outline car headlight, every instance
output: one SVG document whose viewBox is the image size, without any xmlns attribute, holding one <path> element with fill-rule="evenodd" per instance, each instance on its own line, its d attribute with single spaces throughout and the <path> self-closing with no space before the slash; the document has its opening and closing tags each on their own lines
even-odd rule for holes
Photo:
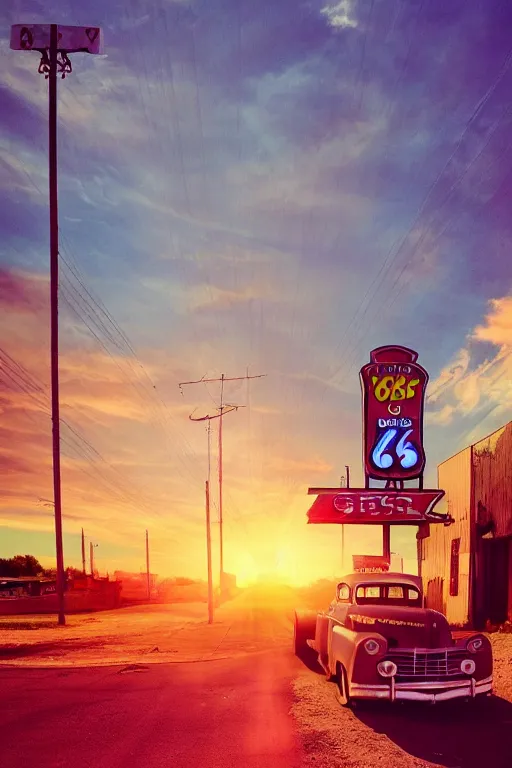
<svg viewBox="0 0 512 768">
<path fill-rule="evenodd" d="M 461 671 L 465 674 L 471 675 L 475 672 L 476 666 L 475 661 L 471 659 L 466 659 L 461 662 Z"/>
<path fill-rule="evenodd" d="M 377 669 L 380 675 L 384 677 L 394 677 L 397 673 L 397 665 L 393 661 L 389 660 L 383 660 L 377 664 Z"/>
<path fill-rule="evenodd" d="M 380 651 L 380 647 L 379 643 L 375 640 L 369 637 L 363 644 L 365 649 L 368 654 L 372 655 L 376 655 Z"/>
<path fill-rule="evenodd" d="M 469 652 L 474 653 L 478 652 L 483 646 L 483 637 L 476 637 L 469 640 L 466 647 Z"/>
</svg>

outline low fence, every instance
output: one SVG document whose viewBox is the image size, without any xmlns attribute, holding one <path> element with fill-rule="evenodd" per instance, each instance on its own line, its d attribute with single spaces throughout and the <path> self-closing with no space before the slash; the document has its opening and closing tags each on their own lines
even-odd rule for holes
<svg viewBox="0 0 512 768">
<path fill-rule="evenodd" d="M 91 591 L 79 590 L 81 591 L 70 591 L 65 594 L 65 609 L 67 613 L 91 612 L 105 610 L 109 610 L 119 607 L 120 601 L 118 590 L 101 591 L 97 590 Z M 56 594 L 32 597 L 0 598 L 0 615 L 19 615 L 56 613 L 58 609 L 58 599 Z"/>
</svg>

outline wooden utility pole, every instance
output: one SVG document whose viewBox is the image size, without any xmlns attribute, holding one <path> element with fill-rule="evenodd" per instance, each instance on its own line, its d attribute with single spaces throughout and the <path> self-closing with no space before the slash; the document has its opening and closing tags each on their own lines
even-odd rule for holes
<svg viewBox="0 0 512 768">
<path fill-rule="evenodd" d="M 152 600 L 151 599 L 151 588 L 150 571 L 149 548 L 149 536 L 147 529 L 145 533 L 146 545 L 146 566 L 147 588 L 147 593 L 148 601 Z"/>
<path fill-rule="evenodd" d="M 58 300 L 59 294 L 58 196 L 57 155 L 57 67 L 58 45 L 58 26 L 52 23 L 50 31 L 49 66 L 48 78 L 49 82 L 49 197 L 50 219 L 50 302 L 51 396 L 52 428 L 53 474 L 56 552 L 58 608 L 58 625 L 65 625 L 64 585 L 65 581 L 64 570 L 61 492 L 60 440 L 59 366 L 58 364 L 59 350 Z"/>
<path fill-rule="evenodd" d="M 222 442 L 223 408 L 224 380 L 224 374 L 222 374 L 221 379 L 220 409 L 219 428 L 219 463 L 218 467 L 219 487 L 219 547 L 220 569 L 220 582 L 219 586 L 222 594 L 223 586 L 224 562 L 223 553 L 223 455 L 222 451 L 223 447 Z"/>
<path fill-rule="evenodd" d="M 207 553 L 208 594 L 208 623 L 212 625 L 214 618 L 213 591 L 212 565 L 211 542 L 211 531 L 210 508 L 209 482 L 207 479 L 206 484 L 206 531 Z"/>
<path fill-rule="evenodd" d="M 49 144 L 49 213 L 50 235 L 50 343 L 51 389 L 52 451 L 57 580 L 58 625 L 65 625 L 65 582 L 62 523 L 60 440 L 59 365 L 59 324 L 58 320 L 59 272 L 58 190 L 57 135 L 57 74 L 64 76 L 73 70 L 67 53 L 82 51 L 99 54 L 100 28 L 60 27 L 56 24 L 36 25 L 13 25 L 11 29 L 11 50 L 38 51 L 41 55 L 38 72 L 44 75 L 49 85 L 48 93 L 49 113 L 48 125 Z M 66 45 L 63 35 L 71 45 Z"/>
<path fill-rule="evenodd" d="M 208 416 L 201 418 L 188 417 L 193 421 L 203 421 L 208 419 L 219 418 L 219 468 L 218 472 L 219 484 L 219 543 L 220 565 L 220 588 L 222 592 L 224 569 L 223 523 L 223 436 L 222 423 L 224 414 L 245 406 L 240 406 L 224 405 L 224 383 L 227 381 L 241 381 L 265 377 L 266 374 L 255 375 L 251 376 L 247 374 L 241 377 L 226 377 L 223 373 L 220 378 L 214 378 L 210 379 L 204 378 L 198 380 L 182 382 L 178 385 L 181 391 L 183 386 L 195 384 L 220 382 L 221 386 L 219 415 L 212 417 Z"/>
<path fill-rule="evenodd" d="M 82 561 L 82 571 L 85 576 L 86 574 L 86 560 L 85 541 L 84 530 L 82 527 L 81 535 L 81 539 Z"/>
<path fill-rule="evenodd" d="M 90 561 L 90 567 L 91 575 L 94 579 L 94 548 L 98 546 L 98 544 L 93 544 L 92 540 L 90 543 L 89 551 Z"/>
</svg>

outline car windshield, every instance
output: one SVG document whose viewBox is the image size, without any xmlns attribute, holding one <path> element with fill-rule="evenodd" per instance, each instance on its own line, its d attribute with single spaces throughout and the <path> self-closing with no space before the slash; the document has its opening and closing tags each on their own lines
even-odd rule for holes
<svg viewBox="0 0 512 768">
<path fill-rule="evenodd" d="M 355 593 L 356 604 L 360 605 L 377 604 L 383 604 L 414 607 L 421 607 L 421 596 L 419 590 L 412 586 L 407 584 L 365 584 L 357 586 Z"/>
</svg>

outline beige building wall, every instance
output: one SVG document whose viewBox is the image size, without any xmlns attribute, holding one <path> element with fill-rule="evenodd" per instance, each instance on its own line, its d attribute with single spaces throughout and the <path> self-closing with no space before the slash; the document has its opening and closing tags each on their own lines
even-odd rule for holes
<svg viewBox="0 0 512 768">
<path fill-rule="evenodd" d="M 430 536 L 420 542 L 421 562 L 421 573 L 427 606 L 445 613 L 450 623 L 456 626 L 463 626 L 469 621 L 470 579 L 471 481 L 471 448 L 468 447 L 438 466 L 438 488 L 445 490 L 445 501 L 448 513 L 456 520 L 451 526 L 446 527 L 440 524 L 431 524 L 430 529 Z M 452 543 L 453 539 L 460 539 L 457 595 L 450 595 L 450 570 Z"/>
</svg>

